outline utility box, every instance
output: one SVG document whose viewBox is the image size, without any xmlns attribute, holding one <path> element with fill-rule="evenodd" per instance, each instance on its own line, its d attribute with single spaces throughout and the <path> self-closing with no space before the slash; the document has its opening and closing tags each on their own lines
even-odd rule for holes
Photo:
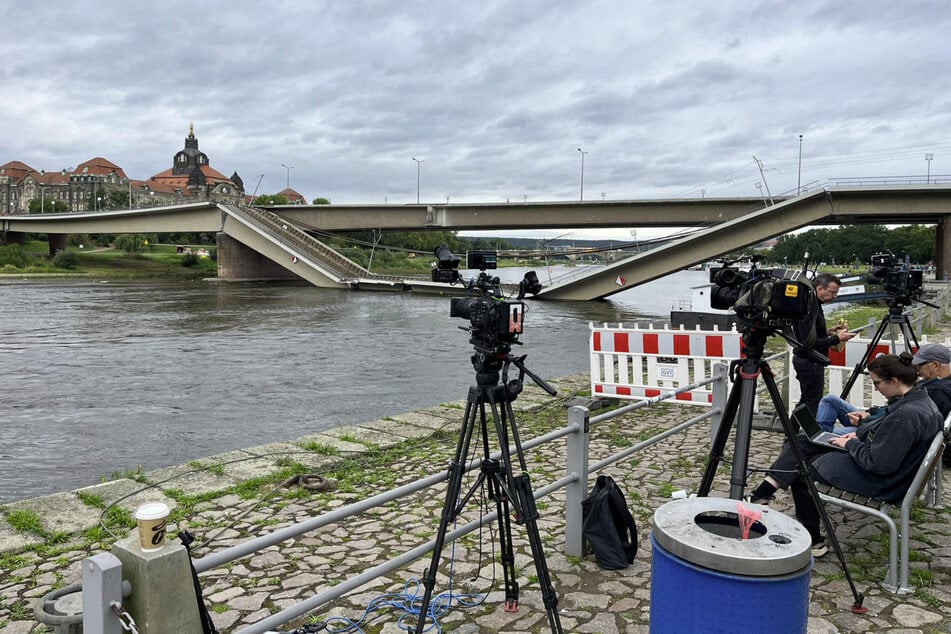
<svg viewBox="0 0 951 634">
<path fill-rule="evenodd" d="M 676 500 L 663 505 L 655 512 L 651 534 L 652 556 L 650 631 L 655 634 L 701 632 L 793 634 L 807 632 L 810 575 L 812 567 L 811 537 L 798 521 L 768 507 L 724 498 L 695 497 Z M 763 515 L 751 526 L 748 539 L 742 539 L 738 503 Z"/>
</svg>

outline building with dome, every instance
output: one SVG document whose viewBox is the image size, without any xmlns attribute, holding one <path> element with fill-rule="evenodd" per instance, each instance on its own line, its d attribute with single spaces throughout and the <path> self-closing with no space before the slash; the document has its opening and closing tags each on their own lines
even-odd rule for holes
<svg viewBox="0 0 951 634">
<path fill-rule="evenodd" d="M 54 211 L 63 206 L 52 201 L 61 201 L 69 211 L 151 207 L 210 201 L 229 203 L 242 203 L 245 199 L 243 182 L 236 171 L 229 178 L 212 167 L 207 155 L 199 150 L 197 138 L 194 133 L 194 126 L 190 124 L 184 147 L 172 157 L 172 167 L 144 180 L 129 178 L 121 167 L 102 157 L 95 157 L 73 168 L 50 172 L 36 169 L 20 161 L 13 161 L 0 165 L 0 214 L 29 213 L 32 200 L 34 212 Z"/>
</svg>

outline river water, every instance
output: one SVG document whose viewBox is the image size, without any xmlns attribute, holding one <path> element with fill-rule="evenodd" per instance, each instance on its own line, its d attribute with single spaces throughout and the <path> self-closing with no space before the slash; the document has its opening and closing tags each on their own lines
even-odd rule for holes
<svg viewBox="0 0 951 634">
<path fill-rule="evenodd" d="M 157 468 L 272 441 L 290 440 L 340 425 L 362 422 L 463 398 L 474 379 L 467 333 L 458 328 L 468 322 L 449 317 L 449 299 L 423 295 L 344 291 L 278 284 L 228 284 L 197 282 L 7 279 L 0 281 L 0 395 L 3 413 L 0 440 L 0 503 L 93 485 L 116 471 Z M 588 322 L 664 322 L 671 308 L 690 297 L 690 287 L 705 281 L 703 272 L 685 271 L 598 302 L 530 301 L 520 346 L 513 347 L 513 354 L 527 354 L 527 367 L 545 378 L 588 371 Z M 502 280 L 519 280 L 525 270 L 499 269 Z M 574 269 L 551 267 L 553 279 Z M 547 284 L 548 269 L 539 269 L 539 277 Z"/>
</svg>

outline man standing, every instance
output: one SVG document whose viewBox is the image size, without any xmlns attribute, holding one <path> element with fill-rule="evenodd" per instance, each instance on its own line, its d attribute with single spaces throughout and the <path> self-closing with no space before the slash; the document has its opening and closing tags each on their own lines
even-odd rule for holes
<svg viewBox="0 0 951 634">
<path fill-rule="evenodd" d="M 811 349 L 822 355 L 827 356 L 830 347 L 855 337 L 855 333 L 845 331 L 838 334 L 829 335 L 821 305 L 832 301 L 837 298 L 841 282 L 840 278 L 828 273 L 819 273 L 812 281 L 820 307 L 817 313 L 815 326 L 816 340 Z M 819 403 L 825 391 L 824 387 L 825 371 L 824 366 L 809 357 L 803 350 L 793 350 L 793 364 L 800 387 L 801 394 L 799 404 L 807 404 L 814 416 L 818 414 Z"/>
</svg>

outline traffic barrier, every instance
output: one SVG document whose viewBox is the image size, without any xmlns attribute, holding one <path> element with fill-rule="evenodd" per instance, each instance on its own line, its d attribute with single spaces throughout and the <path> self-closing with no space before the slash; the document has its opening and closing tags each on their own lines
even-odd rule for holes
<svg viewBox="0 0 951 634">
<path fill-rule="evenodd" d="M 712 377 L 714 365 L 739 358 L 741 351 L 740 334 L 734 329 L 727 331 L 676 330 L 633 327 L 603 325 L 599 327 L 590 322 L 590 347 L 591 390 L 593 396 L 607 396 L 628 399 L 647 399 Z M 710 406 L 712 400 L 712 390 L 704 387 L 677 394 L 676 401 Z"/>
</svg>

